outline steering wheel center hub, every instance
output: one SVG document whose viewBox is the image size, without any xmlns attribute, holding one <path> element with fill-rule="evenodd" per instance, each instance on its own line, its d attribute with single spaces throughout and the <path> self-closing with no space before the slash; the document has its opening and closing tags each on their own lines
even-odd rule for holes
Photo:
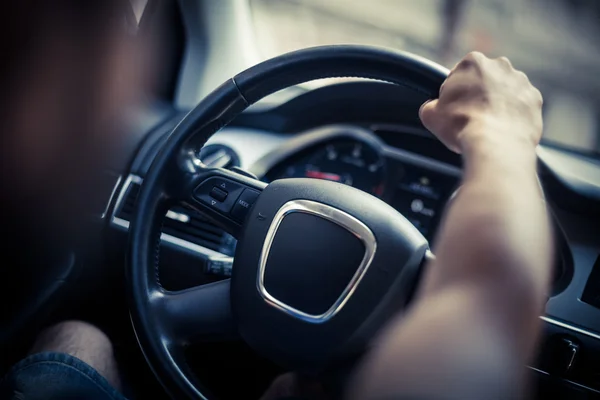
<svg viewBox="0 0 600 400">
<path fill-rule="evenodd" d="M 259 262 L 257 285 L 259 292 L 266 302 L 292 316 L 310 323 L 323 323 L 337 314 L 348 301 L 373 260 L 376 248 L 376 240 L 371 230 L 359 220 L 345 212 L 325 204 L 306 200 L 292 200 L 279 209 L 273 220 L 267 234 Z"/>
<path fill-rule="evenodd" d="M 262 192 L 249 215 L 236 252 L 232 281 L 232 305 L 240 333 L 249 344 L 278 362 L 296 368 L 319 369 L 338 356 L 347 355 L 350 348 L 358 349 L 365 345 L 391 313 L 398 310 L 408 301 L 421 261 L 428 246 L 426 241 L 405 218 L 391 210 L 387 204 L 366 193 L 345 185 L 328 181 L 301 178 L 275 181 Z"/>
</svg>

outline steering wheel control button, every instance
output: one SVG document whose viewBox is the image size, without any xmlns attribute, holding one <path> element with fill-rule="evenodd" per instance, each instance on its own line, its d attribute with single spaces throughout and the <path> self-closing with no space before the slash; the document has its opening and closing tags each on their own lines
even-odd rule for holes
<svg viewBox="0 0 600 400">
<path fill-rule="evenodd" d="M 237 182 L 225 178 L 215 177 L 211 177 L 202 182 L 194 191 L 194 197 L 201 203 L 216 210 L 225 215 L 229 214 L 236 202 L 236 200 L 244 190 L 245 186 Z"/>
<path fill-rule="evenodd" d="M 237 199 L 236 203 L 231 212 L 232 217 L 239 222 L 243 222 L 249 211 L 255 202 L 258 197 L 260 193 L 254 190 L 249 189 L 245 189 L 238 199 Z"/>
<path fill-rule="evenodd" d="M 221 202 L 225 201 L 229 193 L 217 187 L 213 187 L 213 188 L 210 193 L 210 197 L 211 197 L 216 200 Z"/>
<path fill-rule="evenodd" d="M 207 260 L 206 267 L 206 271 L 207 273 L 219 276 L 231 277 L 232 271 L 233 261 L 233 257 L 211 257 Z"/>
</svg>

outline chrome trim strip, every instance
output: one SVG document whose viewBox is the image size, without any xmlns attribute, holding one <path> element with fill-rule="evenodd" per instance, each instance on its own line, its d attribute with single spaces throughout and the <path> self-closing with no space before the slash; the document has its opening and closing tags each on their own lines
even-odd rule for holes
<svg viewBox="0 0 600 400">
<path fill-rule="evenodd" d="M 535 367 L 529 366 L 527 366 L 525 367 L 534 371 L 545 375 L 549 375 L 549 373 L 545 371 Z"/>
<path fill-rule="evenodd" d="M 432 262 L 436 260 L 436 257 L 430 249 L 427 249 L 425 253 L 425 261 L 428 262 Z"/>
<path fill-rule="evenodd" d="M 112 190 L 106 205 L 103 211 L 100 216 L 100 219 L 104 219 L 108 213 L 108 211 L 119 186 L 122 180 L 122 175 L 119 175 L 115 184 Z"/>
<path fill-rule="evenodd" d="M 540 319 L 548 323 L 568 330 L 600 340 L 600 334 L 596 333 L 580 328 L 570 325 L 564 322 L 559 321 L 547 316 L 540 316 Z"/>
<path fill-rule="evenodd" d="M 373 233 L 364 223 L 347 213 L 325 204 L 307 200 L 293 200 L 284 204 L 275 215 L 267 233 L 260 256 L 257 277 L 257 289 L 266 302 L 278 309 L 294 317 L 310 323 L 324 323 L 337 314 L 349 300 L 372 263 L 377 246 L 377 242 Z M 265 271 L 271 246 L 277 231 L 283 219 L 288 215 L 295 212 L 300 212 L 315 215 L 335 223 L 351 232 L 365 244 L 365 254 L 356 272 L 340 296 L 326 312 L 318 315 L 306 313 L 280 301 L 271 295 L 265 287 L 264 282 Z"/>
<path fill-rule="evenodd" d="M 556 377 L 556 379 L 560 380 L 590 392 L 596 393 L 594 394 L 600 393 L 598 390 L 572 380 L 560 377 Z M 538 368 L 530 366 L 525 367 L 537 373 L 547 376 L 551 376 L 552 375 L 548 372 Z"/>
<path fill-rule="evenodd" d="M 180 212 L 176 212 L 172 210 L 170 210 L 166 213 L 166 217 L 170 219 L 184 223 L 189 223 L 190 219 L 189 215 Z"/>
<path fill-rule="evenodd" d="M 130 225 L 129 221 L 125 220 L 120 218 L 114 217 L 112 221 L 113 224 L 120 227 L 125 228 L 123 229 L 128 230 Z"/>
<path fill-rule="evenodd" d="M 163 241 L 203 256 L 217 258 L 233 258 L 227 255 L 182 239 L 165 233 L 161 233 L 161 241 Z M 144 179 L 136 175 L 130 174 L 125 181 L 117 199 L 113 211 L 113 215 L 111 221 L 113 225 L 129 230 L 130 222 L 122 218 L 116 216 L 120 210 L 129 186 L 133 183 L 141 184 Z"/>
</svg>

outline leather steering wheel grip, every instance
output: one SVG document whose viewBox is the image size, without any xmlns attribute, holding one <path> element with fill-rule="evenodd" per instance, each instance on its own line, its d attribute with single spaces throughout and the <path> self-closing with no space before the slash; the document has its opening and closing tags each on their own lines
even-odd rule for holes
<svg viewBox="0 0 600 400">
<path fill-rule="evenodd" d="M 160 285 L 156 271 L 158 240 L 164 214 L 171 203 L 178 198 L 172 192 L 179 182 L 184 184 L 193 171 L 186 167 L 186 156 L 191 146 L 197 151 L 217 131 L 253 103 L 270 94 L 293 85 L 316 79 L 348 76 L 381 80 L 410 88 L 429 97 L 437 97 L 441 85 L 447 76 L 448 70 L 426 59 L 403 52 L 373 47 L 343 45 L 310 48 L 282 55 L 254 66 L 227 81 L 210 94 L 183 119 L 170 135 L 145 177 L 138 198 L 138 203 L 130 226 L 127 263 L 128 296 L 132 323 L 141 348 L 151 368 L 168 392 L 175 398 L 205 399 L 187 366 L 181 346 L 171 337 L 172 329 L 166 321 L 161 321 L 161 314 L 156 312 L 156 300 L 164 291 Z M 198 319 L 204 313 L 197 312 Z"/>
<path fill-rule="evenodd" d="M 252 104 L 270 94 L 293 85 L 324 78 L 349 77 L 366 78 L 388 82 L 407 87 L 430 97 L 437 97 L 439 89 L 449 73 L 447 69 L 429 60 L 409 53 L 382 48 L 353 45 L 332 45 L 304 49 L 285 54 L 256 65 L 237 75 L 233 79 L 241 94 L 248 103 Z"/>
</svg>

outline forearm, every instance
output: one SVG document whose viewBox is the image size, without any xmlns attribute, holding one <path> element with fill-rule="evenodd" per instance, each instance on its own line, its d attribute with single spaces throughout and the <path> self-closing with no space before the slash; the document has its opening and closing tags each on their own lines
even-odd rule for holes
<svg viewBox="0 0 600 400">
<path fill-rule="evenodd" d="M 522 368 L 532 353 L 539 326 L 538 314 L 543 306 L 550 274 L 550 236 L 546 211 L 535 172 L 536 159 L 534 149 L 520 144 L 496 144 L 491 141 L 479 144 L 473 149 L 465 149 L 465 173 L 461 189 L 447 211 L 434 248 L 437 260 L 429 264 L 417 296 L 408 314 L 393 320 L 357 376 L 351 398 L 414 398 L 433 399 L 456 398 L 514 398 L 523 392 Z"/>
<path fill-rule="evenodd" d="M 449 287 L 414 303 L 408 313 L 393 320 L 379 338 L 361 365 L 353 379 L 348 391 L 348 399 L 353 400 L 386 400 L 390 399 L 407 400 L 485 399 L 489 400 L 518 399 L 523 392 L 523 379 L 524 365 L 510 338 L 499 332 L 499 322 L 476 301 L 477 294 L 470 288 Z"/>
<path fill-rule="evenodd" d="M 518 398 L 523 388 L 523 366 L 532 354 L 539 330 L 539 316 L 545 302 L 551 274 L 552 243 L 547 212 L 537 179 L 535 147 L 541 138 L 543 124 L 541 111 L 543 100 L 541 94 L 521 71 L 516 71 L 507 58 L 490 59 L 479 53 L 470 53 L 455 66 L 440 89 L 438 98 L 423 103 L 419 112 L 422 123 L 450 149 L 463 154 L 464 170 L 462 186 L 446 210 L 433 249 L 436 259 L 427 265 L 416 297 L 405 314 L 391 321 L 357 374 L 351 395 L 355 399 L 374 398 L 439 399 L 476 398 L 495 399 Z"/>
<path fill-rule="evenodd" d="M 421 295 L 427 296 L 452 284 L 472 284 L 480 288 L 482 299 L 500 316 L 528 318 L 533 313 L 539 312 L 545 297 L 551 271 L 551 237 L 546 209 L 536 174 L 536 155 L 532 144 L 495 139 L 502 134 L 494 134 L 479 140 L 471 140 L 464 148 L 465 171 L 461 189 L 449 208 L 443 221 L 434 250 L 439 260 L 435 268 L 431 268 L 426 276 Z"/>
</svg>

